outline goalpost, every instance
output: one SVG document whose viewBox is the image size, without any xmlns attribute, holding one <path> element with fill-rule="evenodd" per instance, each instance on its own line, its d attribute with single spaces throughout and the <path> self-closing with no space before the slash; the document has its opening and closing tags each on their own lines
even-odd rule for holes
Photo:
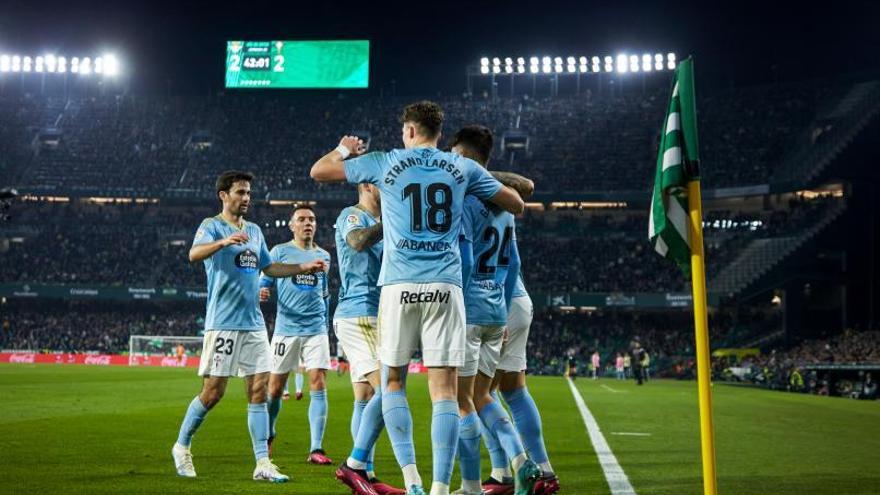
<svg viewBox="0 0 880 495">
<path fill-rule="evenodd" d="M 129 366 L 151 365 L 180 366 L 186 366 L 187 358 L 198 357 L 201 353 L 203 336 L 168 336 L 146 335 L 131 335 L 129 343 Z M 178 346 L 182 346 L 184 351 L 182 357 L 178 359 Z"/>
</svg>

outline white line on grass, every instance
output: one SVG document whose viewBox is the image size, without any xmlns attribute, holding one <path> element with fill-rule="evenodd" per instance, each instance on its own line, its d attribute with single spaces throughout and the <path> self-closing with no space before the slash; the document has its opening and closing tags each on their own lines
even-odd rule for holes
<svg viewBox="0 0 880 495">
<path fill-rule="evenodd" d="M 651 433 L 629 432 L 611 432 L 612 435 L 623 436 L 635 436 L 644 437 L 651 436 Z"/>
<path fill-rule="evenodd" d="M 607 385 L 603 384 L 601 384 L 600 387 L 613 393 L 624 393 L 623 391 L 617 390 Z"/>
<path fill-rule="evenodd" d="M 636 495 L 635 491 L 610 448 L 595 419 L 587 407 L 581 395 L 572 381 L 568 380 L 569 387 L 572 393 L 585 425 L 593 447 L 595 451 L 612 495 Z"/>
</svg>

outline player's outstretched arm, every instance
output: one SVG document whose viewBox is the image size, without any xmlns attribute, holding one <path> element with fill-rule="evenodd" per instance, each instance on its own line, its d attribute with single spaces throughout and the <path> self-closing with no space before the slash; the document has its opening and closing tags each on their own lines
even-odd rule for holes
<svg viewBox="0 0 880 495">
<path fill-rule="evenodd" d="M 314 164 L 310 171 L 311 178 L 318 182 L 342 182 L 346 181 L 344 160 L 351 156 L 358 156 L 364 153 L 365 150 L 363 141 L 355 136 L 344 136 L 337 147 L 325 155 Z"/>
<path fill-rule="evenodd" d="M 383 228 L 381 223 L 378 223 L 372 226 L 351 231 L 346 237 L 346 241 L 350 247 L 359 252 L 369 248 L 383 239 Z"/>
<path fill-rule="evenodd" d="M 189 252 L 189 260 L 193 263 L 205 260 L 210 257 L 221 249 L 228 246 L 236 244 L 244 244 L 248 242 L 248 237 L 246 233 L 242 232 L 236 232 L 225 239 L 221 239 L 217 241 L 209 243 L 199 244 L 192 246 Z"/>
<path fill-rule="evenodd" d="M 489 199 L 490 202 L 511 213 L 516 214 L 521 214 L 524 210 L 524 202 L 516 191 L 508 186 L 503 186 L 496 194 Z"/>
<path fill-rule="evenodd" d="M 323 260 L 314 260 L 306 263 L 294 264 L 280 263 L 276 262 L 269 265 L 264 269 L 264 273 L 270 277 L 279 278 L 285 278 L 304 273 L 315 273 L 326 270 L 328 264 Z"/>
<path fill-rule="evenodd" d="M 513 188 L 524 201 L 530 198 L 534 192 L 534 182 L 527 178 L 518 174 L 510 172 L 490 171 L 490 173 L 493 177 L 504 185 Z"/>
</svg>

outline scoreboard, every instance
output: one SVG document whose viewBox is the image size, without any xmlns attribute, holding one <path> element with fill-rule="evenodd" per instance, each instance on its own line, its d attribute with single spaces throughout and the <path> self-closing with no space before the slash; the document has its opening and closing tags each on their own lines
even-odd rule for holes
<svg viewBox="0 0 880 495">
<path fill-rule="evenodd" d="M 336 41 L 227 41 L 225 88 L 367 88 L 369 81 L 369 40 Z"/>
</svg>

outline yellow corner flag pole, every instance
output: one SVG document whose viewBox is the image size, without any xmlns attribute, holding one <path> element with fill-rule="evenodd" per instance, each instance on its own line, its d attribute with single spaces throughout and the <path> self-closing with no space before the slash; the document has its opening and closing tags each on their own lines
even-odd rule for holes
<svg viewBox="0 0 880 495">
<path fill-rule="evenodd" d="M 702 463 L 704 495 L 717 495 L 716 465 L 712 400 L 710 357 L 704 253 L 702 225 L 702 212 L 700 180 L 690 180 L 688 184 L 689 235 L 691 248 L 691 271 L 693 291 L 693 300 L 695 327 L 695 342 L 697 361 L 697 371 L 700 423 Z"/>
</svg>

